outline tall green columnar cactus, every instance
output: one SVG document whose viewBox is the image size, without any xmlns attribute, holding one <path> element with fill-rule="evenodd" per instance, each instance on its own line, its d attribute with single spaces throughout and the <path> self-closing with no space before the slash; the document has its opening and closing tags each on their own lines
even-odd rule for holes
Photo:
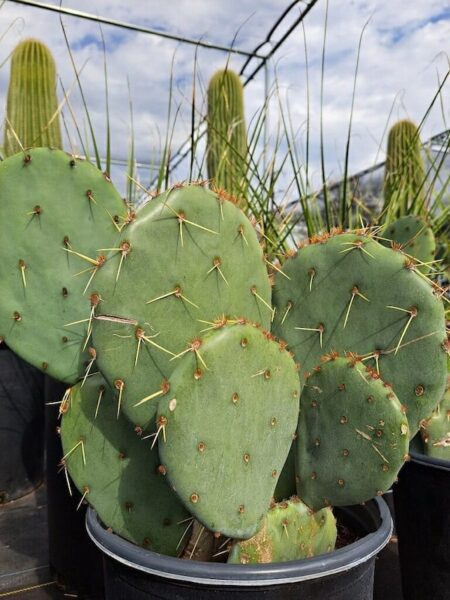
<svg viewBox="0 0 450 600">
<path fill-rule="evenodd" d="M 237 199 L 240 208 L 246 207 L 247 141 L 246 125 L 244 113 L 243 88 L 238 75 L 232 71 L 227 69 L 217 71 L 212 77 L 209 83 L 207 97 L 208 101 L 207 130 L 207 162 L 208 176 L 216 187 L 224 190 Z"/>
<path fill-rule="evenodd" d="M 389 222 L 406 214 L 423 212 L 424 188 L 425 170 L 421 154 L 421 144 L 418 129 L 414 123 L 408 120 L 401 120 L 394 124 L 389 132 L 385 167 L 384 184 L 384 202 L 383 213 L 385 222 Z"/>
<path fill-rule="evenodd" d="M 28 39 L 21 42 L 14 50 L 11 61 L 10 81 L 8 90 L 4 139 L 4 154 L 9 156 L 18 152 L 23 148 L 43 146 L 62 148 L 62 143 L 59 118 L 56 114 L 58 105 L 56 93 L 56 71 L 54 59 L 49 49 L 40 41 L 33 39 Z"/>
</svg>

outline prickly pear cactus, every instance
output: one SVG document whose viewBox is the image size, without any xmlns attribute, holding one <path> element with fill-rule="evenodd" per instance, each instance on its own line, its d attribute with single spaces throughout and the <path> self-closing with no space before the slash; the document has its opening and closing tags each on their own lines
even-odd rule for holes
<svg viewBox="0 0 450 600">
<path fill-rule="evenodd" d="M 169 380 L 170 392 L 159 401 L 157 420 L 159 428 L 159 453 L 168 477 L 180 498 L 190 512 L 210 530 L 235 538 L 248 538 L 255 534 L 270 503 L 279 474 L 287 456 L 298 419 L 299 399 L 299 382 L 295 364 L 283 345 L 271 340 L 270 335 L 247 323 L 243 325 L 226 326 L 199 339 L 188 355 L 179 360 L 179 364 Z"/>
<path fill-rule="evenodd" d="M 83 386 L 79 383 L 67 393 L 62 405 L 63 414 L 61 432 L 64 455 L 61 466 L 66 469 L 85 500 L 95 508 L 104 524 L 117 534 L 137 544 L 155 551 L 174 556 L 183 550 L 180 540 L 186 527 L 185 521 L 189 516 L 166 482 L 156 449 L 151 450 L 151 440 L 144 440 L 139 437 L 129 422 L 122 416 L 117 419 L 115 398 L 99 373 L 87 378 Z"/>
<path fill-rule="evenodd" d="M 441 402 L 429 418 L 423 421 L 421 432 L 425 453 L 431 457 L 438 458 L 450 461 L 450 375 L 449 377 L 447 389 Z"/>
<path fill-rule="evenodd" d="M 262 252 L 251 224 L 241 211 L 229 201 L 199 186 L 188 186 L 174 189 L 152 200 L 140 210 L 134 223 L 127 228 L 119 244 L 123 249 L 104 266 L 96 281 L 96 290 L 102 299 L 97 308 L 93 339 L 100 369 L 111 385 L 115 387 L 125 413 L 135 424 L 144 427 L 154 418 L 159 397 L 168 391 L 167 380 L 177 363 L 177 357 L 188 351 L 196 338 L 225 317 L 247 317 L 269 328 L 272 312 L 270 301 L 270 286 Z"/>
<path fill-rule="evenodd" d="M 215 187 L 223 189 L 236 198 L 242 208 L 246 206 L 247 172 L 247 136 L 244 109 L 243 87 L 238 75 L 233 71 L 228 69 L 217 71 L 211 78 L 208 86 L 207 139 L 207 159 L 208 177 L 212 180 Z"/>
<path fill-rule="evenodd" d="M 49 49 L 41 41 L 34 39 L 26 39 L 18 44 L 14 50 L 12 56 L 6 108 L 6 119 L 4 129 L 4 151 L 6 156 L 10 156 L 24 148 L 43 146 L 62 148 L 62 142 L 59 117 L 57 113 L 58 105 L 56 90 L 56 69 L 53 57 Z"/>
<path fill-rule="evenodd" d="M 106 259 L 106 253 L 98 249 L 116 246 L 119 227 L 126 215 L 126 207 L 107 176 L 96 169 L 92 164 L 70 156 L 61 151 L 39 148 L 6 159 L 0 165 L 0 278 L 2 285 L 0 300 L 0 335 L 14 351 L 27 361 L 58 379 L 72 383 L 80 377 L 93 357 L 88 351 L 91 312 L 98 299 L 94 293 L 96 274 Z"/>
<path fill-rule="evenodd" d="M 307 380 L 302 392 L 300 417 L 297 432 L 297 493 L 307 505 L 316 510 L 329 505 L 349 505 L 363 502 L 386 491 L 394 481 L 400 468 L 407 456 L 409 441 L 407 420 L 401 405 L 391 388 L 384 383 L 372 368 L 366 367 L 353 356 L 341 358 L 332 352 Z"/>
<path fill-rule="evenodd" d="M 417 262 L 417 270 L 425 274 L 430 272 L 435 257 L 436 249 L 436 244 L 432 228 L 427 223 L 425 219 L 414 215 L 405 215 L 407 216 L 401 217 L 384 228 L 380 234 L 382 238 L 381 243 L 386 246 L 397 246 L 406 254 L 413 257 Z"/>
<path fill-rule="evenodd" d="M 442 397 L 446 378 L 446 335 L 442 291 L 432 285 L 416 272 L 414 263 L 400 252 L 384 247 L 366 235 L 347 233 L 322 238 L 300 249 L 295 257 L 284 262 L 283 274 L 277 274 L 273 299 L 276 315 L 273 330 L 275 334 L 286 341 L 301 366 L 301 381 L 320 361 L 320 356 L 333 350 L 340 352 L 351 351 L 361 356 L 366 364 L 372 366 L 383 380 L 391 384 L 401 403 L 406 406 L 411 435 L 417 432 L 421 420 L 429 415 Z"/>
<path fill-rule="evenodd" d="M 330 552 L 334 549 L 337 535 L 336 521 L 331 509 L 327 508 L 314 512 L 295 496 L 289 500 L 272 506 L 265 517 L 260 531 L 253 537 L 247 540 L 238 542 L 233 546 L 228 559 L 228 563 L 240 564 L 267 563 L 274 563 L 307 558 Z"/>
</svg>

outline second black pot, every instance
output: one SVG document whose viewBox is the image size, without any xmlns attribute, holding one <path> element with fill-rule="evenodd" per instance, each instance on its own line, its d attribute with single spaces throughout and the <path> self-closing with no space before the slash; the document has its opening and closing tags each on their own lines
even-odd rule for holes
<svg viewBox="0 0 450 600">
<path fill-rule="evenodd" d="M 414 449 L 410 451 L 411 460 L 405 464 L 399 474 L 398 484 L 394 488 L 394 497 L 404 600 L 449 600 L 450 596 L 450 461 L 431 458 L 421 453 L 416 439 Z"/>
</svg>

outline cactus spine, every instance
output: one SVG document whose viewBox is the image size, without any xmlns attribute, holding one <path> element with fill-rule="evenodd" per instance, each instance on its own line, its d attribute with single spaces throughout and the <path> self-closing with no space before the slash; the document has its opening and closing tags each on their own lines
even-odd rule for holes
<svg viewBox="0 0 450 600">
<path fill-rule="evenodd" d="M 217 188 L 223 189 L 238 200 L 238 204 L 242 208 L 246 207 L 247 141 L 246 126 L 244 112 L 243 87 L 238 75 L 229 69 L 217 71 L 212 77 L 209 83 L 207 95 L 208 106 L 207 125 L 207 164 L 208 176 Z"/>
<path fill-rule="evenodd" d="M 401 120 L 394 124 L 389 132 L 385 167 L 384 184 L 384 202 L 383 211 L 385 223 L 409 213 L 417 214 L 423 211 L 425 170 L 421 154 L 421 144 L 418 129 L 414 123 L 408 120 Z"/>
<path fill-rule="evenodd" d="M 49 49 L 40 41 L 33 39 L 27 39 L 18 44 L 13 53 L 11 61 L 10 79 L 7 98 L 6 117 L 4 140 L 4 154 L 9 156 L 18 152 L 23 148 L 34 146 L 45 146 L 62 148 L 62 143 L 59 119 L 56 113 L 58 106 L 56 91 L 56 69 L 53 57 Z"/>
</svg>

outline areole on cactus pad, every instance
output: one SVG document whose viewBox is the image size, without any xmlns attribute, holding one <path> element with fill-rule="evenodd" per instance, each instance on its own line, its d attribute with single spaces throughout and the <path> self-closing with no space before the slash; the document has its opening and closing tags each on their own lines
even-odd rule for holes
<svg viewBox="0 0 450 600">
<path fill-rule="evenodd" d="M 244 316 L 269 328 L 272 314 L 270 299 L 271 290 L 262 251 L 252 226 L 241 210 L 229 201 L 197 185 L 177 187 L 153 199 L 138 212 L 135 220 L 125 231 L 120 243 L 124 250 L 109 260 L 96 278 L 95 289 L 100 299 L 93 327 L 93 341 L 99 367 L 111 385 L 116 388 L 124 412 L 135 424 L 145 428 L 155 415 L 158 397 L 168 391 L 167 380 L 176 366 L 180 356 L 189 351 L 196 338 L 222 319 Z"/>
<path fill-rule="evenodd" d="M 0 280 L 3 286 L 0 301 L 0 335 L 12 349 L 24 359 L 58 379 L 74 383 L 85 371 L 84 361 L 91 359 L 86 343 L 89 336 L 89 318 L 92 308 L 91 292 L 95 276 L 107 258 L 101 248 L 115 247 L 119 235 L 120 225 L 126 221 L 127 207 L 107 176 L 91 164 L 58 150 L 39 148 L 12 156 L 0 163 Z"/>
<path fill-rule="evenodd" d="M 283 274 L 277 274 L 273 298 L 276 315 L 273 328 L 275 334 L 286 340 L 301 366 L 301 381 L 320 361 L 321 355 L 332 351 L 355 353 L 385 381 L 391 384 L 400 401 L 406 408 L 411 436 L 418 430 L 421 420 L 429 415 L 442 397 L 446 379 L 446 355 L 447 343 L 442 292 L 417 272 L 415 262 L 400 251 L 384 247 L 366 234 L 345 233 L 321 239 L 300 249 L 295 257 L 287 260 L 283 267 Z"/>
</svg>

